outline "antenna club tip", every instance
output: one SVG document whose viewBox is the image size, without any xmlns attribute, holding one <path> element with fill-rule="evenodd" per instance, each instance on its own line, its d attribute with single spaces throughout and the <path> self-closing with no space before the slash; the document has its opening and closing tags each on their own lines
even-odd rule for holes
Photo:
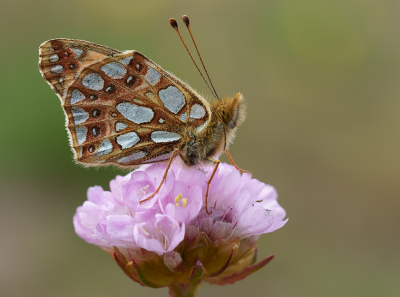
<svg viewBox="0 0 400 297">
<path fill-rule="evenodd" d="M 170 18 L 169 21 L 169 22 L 173 29 L 174 28 L 176 30 L 178 30 L 178 25 L 175 19 L 174 18 Z"/>
<path fill-rule="evenodd" d="M 183 22 L 185 23 L 186 27 L 189 27 L 190 26 L 190 22 L 188 16 L 184 15 L 182 17 Z"/>
</svg>

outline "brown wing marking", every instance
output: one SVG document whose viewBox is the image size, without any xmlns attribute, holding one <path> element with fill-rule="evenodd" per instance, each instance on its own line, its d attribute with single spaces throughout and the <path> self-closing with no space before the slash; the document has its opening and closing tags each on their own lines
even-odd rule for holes
<svg viewBox="0 0 400 297">
<path fill-rule="evenodd" d="M 180 80 L 157 65 L 143 55 L 135 51 L 121 52 L 110 48 L 79 40 L 61 39 L 55 39 L 43 43 L 40 48 L 39 68 L 43 76 L 60 98 L 67 118 L 67 127 L 70 133 L 71 141 L 71 146 L 75 154 L 76 161 L 86 166 L 95 166 L 112 164 L 125 167 L 161 161 L 168 159 L 173 150 L 181 146 L 186 136 L 188 125 L 195 128 L 206 124 L 211 115 L 210 108 L 208 102 Z M 154 114 L 151 120 L 141 123 L 136 123 L 128 119 L 119 112 L 118 108 L 119 104 L 133 104 L 140 107 L 150 109 Z M 176 87 L 185 99 L 185 104 L 178 112 L 174 113 L 167 109 L 160 97 L 160 91 L 172 87 Z M 162 143 L 156 143 L 152 141 L 151 136 L 152 131 L 165 131 L 172 132 L 182 135 L 181 139 L 174 141 Z M 101 87 L 89 88 L 84 82 L 85 77 L 91 73 L 102 79 Z M 185 115 L 196 106 L 205 113 L 200 117 L 196 117 L 186 120 Z M 129 145 L 135 142 L 133 146 L 125 147 L 121 144 L 121 136 L 125 139 L 131 135 L 135 136 L 128 140 Z M 139 137 L 141 141 L 134 142 L 135 137 Z"/>
<path fill-rule="evenodd" d="M 136 131 L 131 131 L 142 137 L 139 143 L 128 149 L 122 149 L 116 137 L 110 137 L 99 140 L 92 141 L 81 146 L 74 148 L 77 154 L 81 154 L 81 157 L 75 160 L 84 165 L 89 166 L 108 165 L 112 164 L 123 167 L 126 167 L 166 160 L 170 154 L 174 149 L 182 144 L 182 140 L 168 143 L 154 143 L 149 139 L 150 132 Z M 99 149 L 102 145 L 106 149 L 108 149 L 105 154 L 97 153 L 103 151 Z"/>
<path fill-rule="evenodd" d="M 160 83 L 156 85 L 156 91 L 158 96 L 160 91 L 161 90 L 165 89 L 169 86 L 173 86 L 177 88 L 184 96 L 187 103 L 177 115 L 180 119 L 184 118 L 183 115 L 189 112 L 195 104 L 204 108 L 205 113 L 204 116 L 198 119 L 193 118 L 189 119 L 191 124 L 190 125 L 194 127 L 200 126 L 207 122 L 211 119 L 211 113 L 210 104 L 201 96 L 194 90 L 175 76 L 161 68 L 161 67 L 140 53 L 137 53 L 139 62 L 141 59 L 145 65 L 149 68 L 151 67 L 161 74 L 162 79 Z"/>
<path fill-rule="evenodd" d="M 76 74 L 83 70 L 87 66 L 108 56 L 113 56 L 121 53 L 120 51 L 93 43 L 80 40 L 66 39 L 54 39 L 44 42 L 39 49 L 39 69 L 43 77 L 46 81 L 59 96 L 62 103 L 64 103 L 65 90 L 72 84 L 75 79 Z"/>
<path fill-rule="evenodd" d="M 165 143 L 154 143 L 151 139 L 151 132 L 156 130 L 174 132 L 182 135 L 185 127 L 185 123 L 171 124 L 177 121 L 172 114 L 165 112 L 165 108 L 160 105 L 159 99 L 146 96 L 150 88 L 146 81 L 138 74 L 136 67 L 126 67 L 123 75 L 117 75 L 115 79 L 110 77 L 101 69 L 104 65 L 124 59 L 125 56 L 114 58 L 107 58 L 84 69 L 68 90 L 64 106 L 71 135 L 72 145 L 78 162 L 88 165 L 103 165 L 111 163 L 121 166 L 131 166 L 146 160 L 152 160 L 181 145 L 181 140 Z M 117 109 L 118 104 L 127 102 L 150 109 L 154 112 L 153 118 L 149 123 L 136 124 L 126 119 Z M 123 148 L 118 142 L 118 136 L 128 135 L 133 132 L 141 139 L 130 148 Z M 102 87 L 98 90 L 91 89 L 84 85 L 84 79 L 89 74 L 94 74 L 102 80 Z M 136 152 L 140 152 L 144 157 L 140 162 L 131 155 Z M 135 84 L 127 83 L 127 79 L 135 74 Z M 119 161 L 127 156 L 131 156 L 129 162 L 126 159 L 122 162 Z M 162 117 L 165 124 L 161 125 L 159 121 Z M 123 126 L 123 129 L 117 129 L 117 125 Z"/>
</svg>

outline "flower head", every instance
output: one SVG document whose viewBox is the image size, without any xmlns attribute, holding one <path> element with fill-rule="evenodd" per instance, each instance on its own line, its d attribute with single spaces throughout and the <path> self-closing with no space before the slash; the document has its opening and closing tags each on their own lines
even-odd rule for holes
<svg viewBox="0 0 400 297">
<path fill-rule="evenodd" d="M 75 230 L 80 237 L 90 243 L 97 245 L 112 254 L 123 271 L 133 280 L 147 286 L 154 287 L 170 286 L 172 296 L 180 295 L 174 291 L 195 287 L 203 280 L 220 285 L 232 283 L 245 277 L 265 265 L 273 256 L 255 264 L 256 250 L 255 244 L 260 234 L 274 231 L 285 225 L 285 210 L 277 203 L 277 193 L 273 187 L 251 178 L 250 174 L 242 174 L 232 166 L 225 164 L 220 165 L 210 185 L 208 203 L 211 214 L 206 213 L 204 202 L 208 179 L 211 175 L 212 167 L 207 166 L 188 168 L 173 164 L 160 190 L 155 196 L 144 203 L 139 203 L 154 193 L 161 180 L 167 165 L 160 163 L 143 166 L 124 177 L 118 176 L 110 182 L 110 191 L 104 191 L 99 185 L 88 189 L 88 201 L 78 208 L 74 218 Z"/>
</svg>

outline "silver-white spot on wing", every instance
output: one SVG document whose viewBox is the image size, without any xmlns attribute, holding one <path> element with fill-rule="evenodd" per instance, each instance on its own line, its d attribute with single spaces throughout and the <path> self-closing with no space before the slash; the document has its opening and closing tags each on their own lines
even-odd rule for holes
<svg viewBox="0 0 400 297">
<path fill-rule="evenodd" d="M 165 123 L 165 120 L 161 118 L 159 120 L 160 125 L 161 124 Z"/>
<path fill-rule="evenodd" d="M 115 79 L 120 79 L 124 77 L 126 75 L 127 71 L 124 66 L 123 66 L 119 63 L 115 62 L 111 62 L 101 67 L 101 70 L 108 76 Z"/>
<path fill-rule="evenodd" d="M 136 132 L 129 132 L 131 133 L 124 134 L 116 137 L 116 140 L 119 145 L 121 145 L 122 149 L 125 149 L 130 148 L 140 141 L 140 139 Z"/>
<path fill-rule="evenodd" d="M 155 131 L 151 133 L 151 138 L 154 142 L 159 143 L 172 142 L 181 139 L 182 137 L 181 135 L 173 132 L 163 131 Z"/>
<path fill-rule="evenodd" d="M 207 126 L 208 122 L 207 122 L 203 123 L 203 124 L 199 126 L 195 129 L 196 133 L 199 133 Z"/>
<path fill-rule="evenodd" d="M 72 50 L 76 56 L 76 58 L 81 58 L 79 57 L 83 54 L 83 50 L 75 48 L 72 48 Z"/>
<path fill-rule="evenodd" d="M 122 102 L 116 106 L 117 110 L 127 119 L 137 124 L 146 123 L 146 122 L 150 122 L 154 116 L 154 113 L 152 109 L 146 107 L 138 106 L 134 104 L 126 102 Z"/>
<path fill-rule="evenodd" d="M 117 122 L 116 125 L 116 130 L 117 132 L 126 128 L 127 126 L 126 124 L 119 122 Z"/>
<path fill-rule="evenodd" d="M 50 56 L 49 61 L 52 62 L 57 62 L 59 60 L 59 56 L 56 54 L 54 54 Z"/>
<path fill-rule="evenodd" d="M 70 99 L 70 103 L 73 104 L 77 103 L 85 99 L 86 98 L 83 93 L 78 90 L 79 89 L 75 89 L 71 92 Z"/>
<path fill-rule="evenodd" d="M 187 112 L 186 112 L 182 114 L 181 113 L 180 119 L 182 122 L 186 122 L 187 116 Z"/>
<path fill-rule="evenodd" d="M 109 153 L 112 152 L 112 148 L 113 149 L 111 141 L 109 139 L 105 139 L 100 145 L 100 146 L 96 155 L 97 156 L 101 156 Z"/>
<path fill-rule="evenodd" d="M 50 70 L 53 73 L 58 73 L 56 74 L 62 73 L 63 69 L 64 69 L 62 65 L 55 65 L 51 67 Z"/>
<path fill-rule="evenodd" d="M 165 89 L 163 89 L 159 91 L 159 96 L 165 107 L 173 113 L 176 114 L 180 111 L 185 104 L 185 99 L 181 92 L 175 87 L 173 86 L 169 86 Z"/>
<path fill-rule="evenodd" d="M 127 57 L 125 58 L 120 60 L 121 63 L 125 65 L 128 65 L 133 58 L 131 57 Z"/>
<path fill-rule="evenodd" d="M 78 125 L 85 122 L 89 117 L 89 113 L 84 110 L 84 109 L 77 107 L 72 107 L 71 110 L 71 112 L 73 116 L 74 120 L 74 124 L 77 125 Z"/>
<path fill-rule="evenodd" d="M 85 140 L 86 142 L 88 129 L 86 126 L 77 126 L 76 128 L 75 126 L 77 141 L 78 139 L 78 144 L 81 145 Z"/>
<path fill-rule="evenodd" d="M 200 119 L 204 117 L 206 113 L 205 112 L 204 108 L 200 105 L 198 104 L 194 104 L 191 108 L 190 116 L 191 118 Z"/>
<path fill-rule="evenodd" d="M 148 70 L 144 78 L 145 78 L 146 81 L 153 86 L 156 85 L 159 81 L 161 76 L 155 69 L 150 66 L 148 66 Z"/>
<path fill-rule="evenodd" d="M 83 78 L 82 83 L 83 85 L 89 89 L 96 90 L 98 91 L 103 89 L 104 85 L 104 81 L 99 74 L 95 73 L 89 73 Z"/>
<path fill-rule="evenodd" d="M 127 156 L 122 158 L 117 161 L 120 163 L 127 163 L 136 160 L 140 159 L 148 155 L 148 153 L 143 151 L 139 151 Z"/>
<path fill-rule="evenodd" d="M 170 158 L 172 153 L 168 153 L 166 154 L 160 155 L 154 158 L 144 161 L 143 164 L 145 164 L 157 162 L 167 160 Z"/>
</svg>

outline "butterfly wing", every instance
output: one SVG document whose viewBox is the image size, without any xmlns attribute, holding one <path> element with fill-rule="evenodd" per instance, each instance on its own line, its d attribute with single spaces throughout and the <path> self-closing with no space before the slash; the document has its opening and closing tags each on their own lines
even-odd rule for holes
<svg viewBox="0 0 400 297">
<path fill-rule="evenodd" d="M 124 167 L 162 161 L 168 159 L 175 148 L 180 148 L 188 136 L 187 132 L 189 127 L 199 131 L 204 128 L 210 118 L 211 113 L 209 103 L 187 85 L 171 74 L 167 72 L 143 55 L 135 51 L 120 52 L 113 49 L 78 40 L 57 39 L 45 42 L 41 47 L 39 66 L 43 76 L 59 96 L 66 115 L 67 129 L 70 133 L 71 145 L 76 161 L 85 165 L 107 165 L 112 164 Z"/>
<path fill-rule="evenodd" d="M 120 51 L 93 43 L 79 40 L 69 39 L 55 39 L 44 42 L 39 49 L 39 70 L 44 78 L 60 98 L 62 105 L 65 96 L 65 92 L 75 79 L 75 75 L 80 72 L 87 66 L 104 58 L 109 56 L 113 56 L 121 53 Z"/>
</svg>

